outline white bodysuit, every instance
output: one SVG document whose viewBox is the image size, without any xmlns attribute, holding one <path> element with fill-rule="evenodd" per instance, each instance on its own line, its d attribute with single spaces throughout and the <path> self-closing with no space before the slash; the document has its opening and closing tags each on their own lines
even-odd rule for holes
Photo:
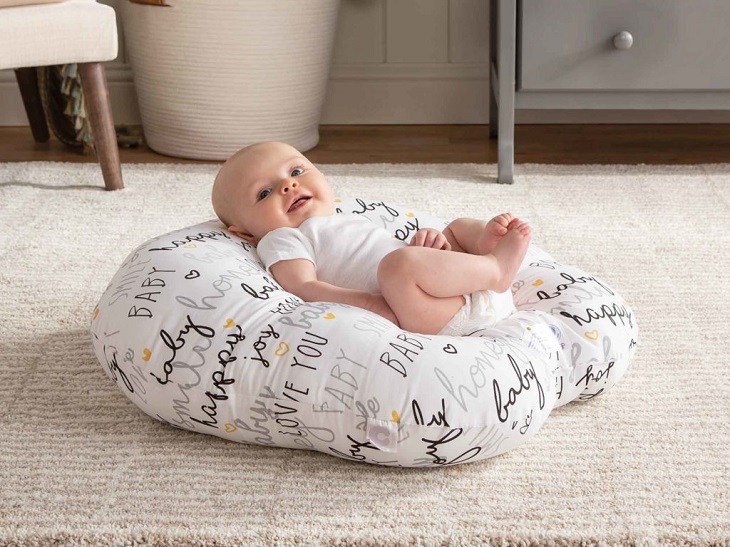
<svg viewBox="0 0 730 547">
<path fill-rule="evenodd" d="M 377 277 L 378 265 L 384 256 L 392 251 L 407 245 L 405 242 L 398 240 L 383 228 L 356 214 L 339 214 L 323 217 L 312 217 L 306 220 L 297 228 L 278 228 L 265 235 L 258 244 L 257 251 L 267 270 L 278 261 L 297 259 L 307 259 L 315 265 L 318 280 L 345 288 L 363 290 L 375 294 L 380 293 Z"/>
<path fill-rule="evenodd" d="M 264 236 L 257 245 L 257 251 L 268 272 L 273 264 L 282 260 L 305 259 L 313 262 L 319 280 L 344 288 L 361 290 L 376 294 L 381 293 L 377 279 L 378 266 L 383 257 L 394 250 L 407 246 L 406 242 L 398 240 L 383 228 L 355 214 L 338 214 L 329 216 L 308 218 L 297 228 L 284 227 L 273 230 Z M 511 314 L 515 310 L 511 292 L 497 293 L 490 291 L 479 291 L 465 296 L 465 304 L 439 334 L 457 336 L 466 335 L 493 324 Z"/>
</svg>

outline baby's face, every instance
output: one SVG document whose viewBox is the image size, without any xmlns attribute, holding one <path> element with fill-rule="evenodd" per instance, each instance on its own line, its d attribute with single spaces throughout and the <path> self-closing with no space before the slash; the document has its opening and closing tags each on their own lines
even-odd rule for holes
<svg viewBox="0 0 730 547">
<path fill-rule="evenodd" d="M 235 155 L 224 164 L 216 180 L 213 192 L 214 206 L 220 217 L 222 211 L 231 232 L 255 244 L 268 232 L 281 227 L 298 227 L 304 220 L 316 216 L 326 216 L 334 213 L 334 194 L 324 175 L 293 147 L 282 143 L 261 143 L 247 148 Z"/>
</svg>

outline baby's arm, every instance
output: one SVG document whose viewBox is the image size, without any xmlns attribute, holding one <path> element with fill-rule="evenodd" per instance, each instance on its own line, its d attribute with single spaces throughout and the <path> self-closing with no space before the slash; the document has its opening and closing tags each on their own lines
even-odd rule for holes
<svg viewBox="0 0 730 547">
<path fill-rule="evenodd" d="M 307 259 L 291 259 L 277 262 L 270 267 L 270 271 L 278 283 L 287 291 L 308 302 L 335 302 L 355 306 L 378 314 L 392 322 L 398 325 L 396 317 L 382 295 L 336 286 L 317 279 L 315 265 Z"/>
</svg>

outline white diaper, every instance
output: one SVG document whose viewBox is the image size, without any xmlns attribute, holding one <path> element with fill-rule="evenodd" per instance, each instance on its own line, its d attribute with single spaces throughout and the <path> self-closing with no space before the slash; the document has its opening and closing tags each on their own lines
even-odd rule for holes
<svg viewBox="0 0 730 547">
<path fill-rule="evenodd" d="M 466 336 L 485 327 L 490 326 L 505 318 L 516 310 L 510 290 L 500 293 L 489 291 L 478 291 L 464 296 L 466 302 L 439 333 L 440 335 L 455 336 Z"/>
</svg>

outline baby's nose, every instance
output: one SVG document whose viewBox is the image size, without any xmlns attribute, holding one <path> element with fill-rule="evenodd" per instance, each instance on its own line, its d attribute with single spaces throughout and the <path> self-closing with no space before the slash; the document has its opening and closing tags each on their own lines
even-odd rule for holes
<svg viewBox="0 0 730 547">
<path fill-rule="evenodd" d="M 282 187 L 282 191 L 283 193 L 287 193 L 290 189 L 294 189 L 298 187 L 299 185 L 297 181 L 296 180 L 292 180 L 290 181 L 285 181 L 284 185 Z"/>
</svg>

